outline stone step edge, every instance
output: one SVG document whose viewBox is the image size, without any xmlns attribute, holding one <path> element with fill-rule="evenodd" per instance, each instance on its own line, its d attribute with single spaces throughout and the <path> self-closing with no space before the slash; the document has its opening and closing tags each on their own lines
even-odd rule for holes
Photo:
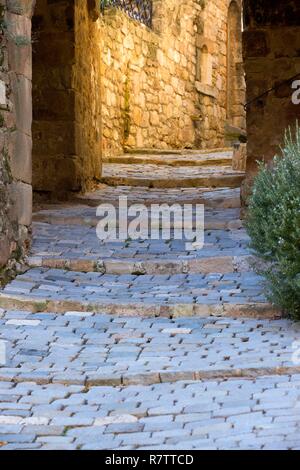
<svg viewBox="0 0 300 470">
<path fill-rule="evenodd" d="M 180 199 L 180 204 L 204 204 L 206 208 L 217 209 L 235 209 L 241 207 L 241 203 L 240 196 L 233 196 L 225 197 L 221 195 L 215 199 L 209 199 L 204 195 L 208 193 L 211 194 L 211 188 L 208 188 L 208 190 L 203 192 L 203 195 L 199 195 L 192 198 Z M 115 202 L 106 198 L 101 198 L 101 196 L 96 198 L 86 195 L 75 195 L 74 200 L 79 203 L 85 205 L 89 207 L 97 207 L 103 203 L 109 203 L 118 206 L 119 202 Z M 147 206 L 147 207 L 154 203 L 163 204 L 170 204 L 170 200 L 166 195 L 165 198 L 163 197 L 158 200 L 141 200 L 135 201 L 134 199 L 128 198 L 128 203 L 132 204 L 135 203 L 140 203 Z M 144 187 L 140 187 L 141 189 L 145 189 Z M 172 204 L 175 202 L 174 200 Z"/>
<path fill-rule="evenodd" d="M 33 215 L 32 221 L 36 223 L 40 223 L 52 225 L 78 225 L 83 226 L 96 227 L 101 219 L 95 216 L 86 217 L 74 216 L 67 216 L 67 217 L 37 213 Z M 233 228 L 242 228 L 242 222 L 236 219 L 228 220 L 209 220 L 205 219 L 205 230 L 229 230 Z M 151 220 L 151 228 L 162 228 L 162 222 L 155 223 Z M 170 226 L 171 230 L 175 228 L 176 226 L 172 220 Z M 194 224 L 189 224 L 185 226 L 191 225 L 189 226 L 194 229 Z M 181 228 L 181 222 L 178 222 L 177 226 Z M 115 228 L 119 228 L 118 220 Z"/>
<path fill-rule="evenodd" d="M 160 317 L 170 318 L 189 317 L 226 317 L 243 318 L 266 319 L 279 319 L 283 317 L 282 313 L 272 305 L 266 302 L 237 304 L 226 303 L 206 304 L 198 304 L 194 303 L 182 304 L 150 304 L 141 302 L 131 303 L 96 302 L 64 300 L 53 300 L 46 298 L 33 298 L 10 294 L 0 292 L 0 307 L 5 309 L 14 310 L 22 310 L 37 313 L 47 312 L 52 313 L 65 313 L 70 311 L 85 312 L 102 313 L 121 316 L 134 317 L 147 317 L 151 318 Z"/>
<path fill-rule="evenodd" d="M 192 155 L 197 154 L 208 154 L 222 152 L 228 152 L 233 151 L 233 147 L 228 146 L 226 147 L 221 147 L 205 149 L 186 149 L 182 148 L 178 149 L 173 149 L 169 148 L 167 149 L 147 148 L 149 147 L 143 148 L 134 148 L 126 146 L 125 145 L 124 150 L 125 154 L 138 155 L 142 155 L 142 154 L 146 155 L 150 154 L 161 155 L 184 155 L 188 154 Z"/>
<path fill-rule="evenodd" d="M 106 157 L 102 160 L 104 164 L 124 164 L 129 165 L 140 164 L 138 165 L 148 164 L 160 166 L 179 167 L 195 167 L 218 166 L 225 166 L 223 165 L 232 166 L 232 156 L 228 156 L 212 157 L 205 159 L 201 160 L 191 159 L 189 160 L 185 158 L 172 158 L 172 156 L 166 156 L 162 158 L 156 157 L 137 155 L 126 155 L 111 157 Z"/>
<path fill-rule="evenodd" d="M 27 259 L 27 265 L 31 268 L 41 268 L 64 269 L 70 271 L 87 273 L 90 272 L 98 272 L 104 274 L 112 274 L 116 275 L 129 274 L 135 275 L 184 274 L 206 274 L 215 273 L 222 274 L 242 272 L 250 272 L 255 259 L 253 255 L 246 255 L 244 256 L 225 256 L 201 258 L 201 259 L 192 258 L 188 260 L 160 259 L 158 255 L 154 260 L 134 260 L 131 258 L 116 258 L 98 259 L 90 260 L 86 259 L 50 258 L 45 258 L 42 256 L 29 256 Z"/>
<path fill-rule="evenodd" d="M 99 178 L 99 183 L 114 187 L 119 186 L 145 187 L 153 189 L 190 188 L 202 188 L 200 187 L 211 188 L 226 187 L 230 189 L 240 187 L 246 175 L 240 173 L 236 175 L 221 175 L 197 177 L 174 179 L 176 178 L 168 179 L 155 178 L 153 179 L 146 179 L 131 177 L 105 176 Z"/>
<path fill-rule="evenodd" d="M 34 382 L 39 385 L 57 384 L 66 385 L 80 385 L 85 386 L 87 391 L 92 387 L 110 386 L 114 386 L 151 385 L 162 383 L 174 383 L 182 381 L 194 381 L 227 380 L 240 378 L 253 380 L 259 377 L 274 376 L 286 376 L 300 373 L 300 366 L 277 366 L 272 367 L 250 368 L 242 368 L 227 370 L 228 369 L 210 370 L 212 371 L 204 370 L 161 370 L 154 372 L 133 373 L 116 375 L 117 374 L 110 375 L 98 373 L 88 375 L 84 375 L 80 378 L 64 378 L 64 373 L 62 372 L 55 374 L 50 372 L 47 377 L 43 372 L 42 374 L 26 372 L 20 372 L 15 374 L 4 370 L 4 373 L 0 371 L 0 381 L 17 383 L 28 382 Z"/>
</svg>

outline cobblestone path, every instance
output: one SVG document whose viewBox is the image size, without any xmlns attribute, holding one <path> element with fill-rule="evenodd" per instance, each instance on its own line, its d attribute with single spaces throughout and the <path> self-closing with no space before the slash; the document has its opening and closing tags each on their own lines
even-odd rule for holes
<svg viewBox="0 0 300 470">
<path fill-rule="evenodd" d="M 262 280 L 251 269 L 252 255 L 248 247 L 248 239 L 239 217 L 239 190 L 237 186 L 241 176 L 230 169 L 230 151 L 210 153 L 138 154 L 106 159 L 104 179 L 109 175 L 111 186 L 99 185 L 98 189 L 67 204 L 36 207 L 33 226 L 34 238 L 27 270 L 0 291 L 0 346 L 5 345 L 6 359 L 0 367 L 0 449 L 300 449 L 300 367 L 299 354 L 300 326 L 283 318 L 264 298 Z M 100 243 L 96 235 L 96 206 L 105 201 L 118 206 L 118 196 L 127 196 L 130 203 L 205 203 L 205 243 L 203 251 L 185 247 L 186 240 L 149 240 Z M 192 188 L 195 178 L 206 186 Z M 166 189 L 158 186 L 171 179 Z"/>
</svg>

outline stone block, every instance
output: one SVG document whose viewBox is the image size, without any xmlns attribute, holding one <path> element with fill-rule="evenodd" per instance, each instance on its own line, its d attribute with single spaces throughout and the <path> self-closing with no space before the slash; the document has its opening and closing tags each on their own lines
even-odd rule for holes
<svg viewBox="0 0 300 470">
<path fill-rule="evenodd" d="M 249 58 L 252 57 L 265 57 L 269 54 L 270 50 L 268 43 L 267 33 L 264 31 L 254 30 L 256 31 L 245 31 L 243 35 L 243 44 L 245 57 Z"/>
<path fill-rule="evenodd" d="M 27 17 L 16 14 L 8 13 L 7 20 L 9 27 L 8 53 L 9 61 L 9 68 L 10 70 L 23 75 L 31 81 L 32 75 L 32 62 L 31 39 L 31 20 Z"/>
<path fill-rule="evenodd" d="M 15 131 L 12 135 L 12 139 L 14 143 L 14 149 L 13 154 L 11 157 L 11 166 L 12 176 L 16 179 L 21 181 L 25 183 L 31 184 L 32 178 L 31 158 L 32 146 L 32 142 L 31 137 L 19 131 Z"/>
<path fill-rule="evenodd" d="M 246 171 L 247 155 L 247 145 L 245 144 L 241 144 L 234 147 L 232 166 L 233 170 L 242 171 Z"/>
<path fill-rule="evenodd" d="M 0 108 L 4 107 L 5 109 L 7 104 L 6 95 L 6 84 L 1 79 L 0 82 Z"/>
<path fill-rule="evenodd" d="M 10 184 L 10 194 L 12 202 L 11 215 L 11 220 L 15 220 L 21 225 L 30 226 L 32 219 L 32 188 L 30 185 L 20 182 Z"/>
<path fill-rule="evenodd" d="M 7 238 L 2 237 L 0 240 L 0 268 L 6 265 L 10 255 L 10 245 L 7 239 Z"/>
<path fill-rule="evenodd" d="M 37 0 L 7 0 L 7 7 L 8 11 L 14 13 L 18 15 L 25 15 L 29 17 L 29 18 L 32 16 L 36 1 Z"/>
<path fill-rule="evenodd" d="M 21 75 L 17 75 L 11 71 L 10 75 L 12 91 L 12 101 L 13 103 L 17 129 L 21 131 L 30 136 L 31 136 L 32 112 L 32 86 L 30 80 Z"/>
</svg>

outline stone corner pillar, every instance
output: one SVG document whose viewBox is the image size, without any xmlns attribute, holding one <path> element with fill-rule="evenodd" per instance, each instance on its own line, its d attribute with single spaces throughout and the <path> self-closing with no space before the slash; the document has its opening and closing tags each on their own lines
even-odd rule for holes
<svg viewBox="0 0 300 470">
<path fill-rule="evenodd" d="M 242 202 L 246 205 L 247 198 L 251 191 L 253 180 L 257 171 L 257 161 L 270 162 L 278 152 L 283 141 L 285 130 L 290 126 L 294 126 L 297 119 L 300 119 L 300 106 L 293 103 L 292 96 L 294 92 L 292 79 L 300 70 L 300 36 L 299 32 L 300 22 L 300 4 L 298 0 L 277 0 L 273 2 L 266 0 L 259 2 L 252 0 L 244 0 L 244 18 L 245 26 L 243 34 L 243 51 L 247 93 L 247 137 L 248 135 L 246 177 L 242 189 Z"/>
</svg>

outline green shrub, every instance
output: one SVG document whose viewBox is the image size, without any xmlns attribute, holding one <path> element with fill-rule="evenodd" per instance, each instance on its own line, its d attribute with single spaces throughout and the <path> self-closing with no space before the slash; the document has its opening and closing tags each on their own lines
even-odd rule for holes
<svg viewBox="0 0 300 470">
<path fill-rule="evenodd" d="M 258 263 L 256 269 L 266 280 L 268 298 L 286 313 L 296 319 L 300 320 L 300 129 L 297 123 L 295 134 L 290 129 L 286 134 L 282 155 L 275 157 L 271 168 L 260 162 L 259 173 L 255 179 L 253 192 L 249 202 L 249 208 L 246 226 L 251 239 L 251 246 L 264 263 Z"/>
</svg>

